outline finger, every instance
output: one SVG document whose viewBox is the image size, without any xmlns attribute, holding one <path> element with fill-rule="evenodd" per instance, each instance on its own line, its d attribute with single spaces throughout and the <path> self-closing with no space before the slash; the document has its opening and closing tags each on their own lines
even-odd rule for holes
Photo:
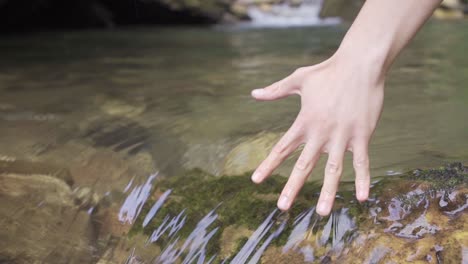
<svg viewBox="0 0 468 264">
<path fill-rule="evenodd" d="M 256 183 L 260 183 L 270 175 L 292 152 L 298 148 L 301 143 L 302 139 L 302 134 L 299 123 L 296 119 L 296 122 L 292 126 L 279 141 L 273 148 L 272 150 L 265 160 L 261 163 L 252 176 L 252 181 Z"/>
<path fill-rule="evenodd" d="M 356 141 L 353 145 L 352 150 L 353 148 L 353 166 L 355 171 L 355 175 L 356 197 L 360 202 L 367 200 L 369 194 L 370 182 L 369 160 L 368 151 L 368 140 L 362 139 L 363 140 Z"/>
<path fill-rule="evenodd" d="M 262 89 L 256 89 L 251 92 L 251 94 L 256 100 L 267 101 L 280 99 L 294 94 L 297 87 L 298 81 L 295 75 L 291 73 L 291 75 Z"/>
<path fill-rule="evenodd" d="M 344 155 L 346 144 L 342 143 L 337 143 L 331 148 L 325 170 L 324 181 L 321 191 L 316 211 L 320 215 L 325 216 L 329 214 L 332 208 L 334 202 L 342 171 L 342 167 Z"/>
<path fill-rule="evenodd" d="M 315 165 L 320 155 L 319 151 L 321 147 L 320 143 L 314 140 L 307 143 L 304 148 L 294 167 L 290 177 L 283 190 L 277 204 L 278 208 L 284 211 L 289 209 L 296 197 L 300 191 Z"/>
</svg>

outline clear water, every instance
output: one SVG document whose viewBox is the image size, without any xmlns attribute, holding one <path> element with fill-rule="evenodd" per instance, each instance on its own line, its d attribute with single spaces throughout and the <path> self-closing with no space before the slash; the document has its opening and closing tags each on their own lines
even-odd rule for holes
<svg viewBox="0 0 468 264">
<path fill-rule="evenodd" d="M 69 170 L 75 182 L 74 188 L 90 187 L 100 198 L 114 191 L 134 188 L 136 181 L 143 186 L 149 175 L 158 172 L 161 177 L 168 177 L 196 167 L 215 175 L 226 173 L 226 157 L 238 144 L 269 133 L 278 135 L 287 130 L 299 109 L 299 98 L 289 98 L 278 102 L 260 103 L 251 99 L 249 95 L 251 89 L 265 86 L 291 73 L 295 68 L 320 62 L 333 54 L 346 30 L 345 26 L 317 28 L 257 29 L 154 28 L 122 29 L 110 31 L 57 32 L 18 36 L 1 36 L 0 48 L 0 155 L 3 162 L 21 161 L 26 163 L 1 170 L 7 173 L 23 171 L 27 174 L 48 174 L 57 167 Z M 468 161 L 468 60 L 466 53 L 468 34 L 466 21 L 443 22 L 431 21 L 399 58 L 387 80 L 384 111 L 370 149 L 373 176 L 391 175 L 418 167 L 438 166 L 450 161 Z M 287 177 L 295 161 L 296 153 L 277 172 Z M 348 155 L 342 181 L 353 181 L 353 173 Z M 313 181 L 322 181 L 323 159 L 309 178 Z M 253 170 L 250 160 L 235 160 L 238 167 L 245 165 L 245 171 Z M 260 145 L 257 153 L 266 153 L 274 142 Z M 19 235 L 12 235 L 6 243 L 20 242 Z M 71 224 L 77 218 L 63 218 L 64 225 Z M 121 197 L 119 207 L 128 199 L 129 191 Z M 71 239 L 66 232 L 60 241 Z M 41 170 L 32 164 L 45 164 Z M 7 199 L 0 205 L 6 208 Z"/>
</svg>

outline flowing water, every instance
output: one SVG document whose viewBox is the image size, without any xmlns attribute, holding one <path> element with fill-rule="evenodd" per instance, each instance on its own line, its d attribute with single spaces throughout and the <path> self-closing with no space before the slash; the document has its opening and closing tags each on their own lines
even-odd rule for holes
<svg viewBox="0 0 468 264">
<path fill-rule="evenodd" d="M 270 10 L 263 10 L 260 8 L 255 6 L 248 8 L 248 14 L 251 20 L 245 24 L 250 27 L 288 27 L 301 26 L 299 27 L 309 26 L 338 25 L 341 21 L 341 19 L 337 17 L 320 18 L 320 12 L 322 8 L 323 1 L 319 0 L 317 1 L 305 1 L 300 6 L 292 7 L 288 4 L 282 4 L 272 5 Z"/>
<path fill-rule="evenodd" d="M 295 68 L 320 62 L 333 54 L 346 30 L 346 25 L 329 27 L 273 29 L 217 28 L 138 28 L 98 31 L 40 33 L 21 36 L 3 36 L 0 41 L 0 145 L 1 171 L 5 176 L 0 182 L 3 225 L 9 224 L 0 237 L 2 249 L 0 261 L 28 263 L 33 259 L 47 263 L 119 263 L 123 261 L 138 263 L 136 247 L 154 263 L 202 263 L 219 260 L 220 252 L 211 252 L 207 246 L 218 229 L 208 228 L 217 219 L 217 210 L 240 189 L 214 201 L 196 209 L 208 210 L 197 218 L 189 215 L 184 209 L 165 216 L 151 235 L 137 234 L 144 243 L 157 241 L 165 232 L 170 234 L 157 249 L 134 244 L 134 237 L 125 242 L 125 254 L 117 249 L 129 230 L 115 231 L 115 224 L 136 222 L 147 199 L 154 200 L 142 221 L 145 227 L 165 206 L 165 201 L 178 191 L 177 185 L 153 194 L 156 179 L 171 178 L 196 168 L 214 177 L 224 175 L 248 175 L 265 156 L 276 141 L 291 125 L 300 107 L 298 97 L 265 103 L 256 102 L 249 97 L 251 89 L 265 86 L 291 73 Z M 376 178 L 392 177 L 413 168 L 437 166 L 454 161 L 468 161 L 468 60 L 466 53 L 468 34 L 466 21 L 443 22 L 431 21 L 404 52 L 394 66 L 387 80 L 384 111 L 370 148 L 372 175 Z M 283 250 L 297 247 L 297 236 L 305 233 L 314 223 L 312 199 L 309 209 L 298 215 L 293 228 L 287 227 L 274 210 L 275 192 L 272 197 L 271 214 L 258 215 L 257 231 L 249 234 L 230 263 L 256 263 L 285 228 L 292 232 Z M 345 230 L 353 230 L 356 224 L 344 208 L 336 211 L 323 225 L 323 235 L 333 230 L 332 249 L 342 248 L 348 236 Z M 184 241 L 177 239 L 177 233 L 191 216 L 198 223 Z M 306 245 L 300 249 L 306 261 L 317 260 L 317 249 Z M 276 171 L 287 177 L 297 157 L 297 152 Z M 347 156 L 342 181 L 353 181 L 351 158 Z M 322 159 L 309 179 L 320 185 L 324 164 Z M 97 204 L 104 204 L 113 214 L 94 216 Z M 328 236 L 322 235 L 317 244 L 325 246 Z M 113 235 L 103 238 L 107 230 Z M 56 176 L 66 182 L 56 182 Z"/>
</svg>

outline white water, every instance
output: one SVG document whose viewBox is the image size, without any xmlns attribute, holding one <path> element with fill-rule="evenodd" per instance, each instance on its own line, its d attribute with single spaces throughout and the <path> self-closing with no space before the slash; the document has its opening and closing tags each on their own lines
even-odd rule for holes
<svg viewBox="0 0 468 264">
<path fill-rule="evenodd" d="M 248 14 L 251 19 L 245 26 L 254 27 L 286 27 L 309 26 L 314 26 L 335 25 L 341 23 L 341 19 L 337 17 L 324 18 L 320 18 L 319 15 L 322 5 L 323 0 L 311 0 L 304 3 L 297 7 L 292 7 L 287 4 L 273 5 L 270 11 L 264 11 L 257 7 L 250 7 L 248 10 Z"/>
</svg>

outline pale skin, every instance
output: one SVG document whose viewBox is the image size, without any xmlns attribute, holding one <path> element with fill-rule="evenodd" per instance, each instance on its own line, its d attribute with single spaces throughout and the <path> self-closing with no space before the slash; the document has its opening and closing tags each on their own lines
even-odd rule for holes
<svg viewBox="0 0 468 264">
<path fill-rule="evenodd" d="M 288 211 L 322 153 L 329 154 L 325 169 L 323 184 L 316 209 L 317 214 L 325 216 L 331 212 L 342 173 L 344 153 L 348 151 L 353 152 L 353 164 L 355 175 L 356 198 L 361 202 L 367 200 L 369 195 L 370 181 L 368 146 L 379 119 L 383 105 L 385 77 L 395 58 L 409 42 L 441 2 L 441 0 L 367 0 L 342 42 L 336 53 L 326 61 L 312 66 L 299 68 L 289 76 L 265 88 L 253 90 L 252 95 L 256 100 L 270 101 L 298 94 L 301 98 L 301 109 L 294 123 L 274 147 L 266 159 L 261 163 L 252 176 L 254 183 L 261 183 L 293 152 L 300 146 L 305 145 L 278 200 L 279 209 Z"/>
</svg>

